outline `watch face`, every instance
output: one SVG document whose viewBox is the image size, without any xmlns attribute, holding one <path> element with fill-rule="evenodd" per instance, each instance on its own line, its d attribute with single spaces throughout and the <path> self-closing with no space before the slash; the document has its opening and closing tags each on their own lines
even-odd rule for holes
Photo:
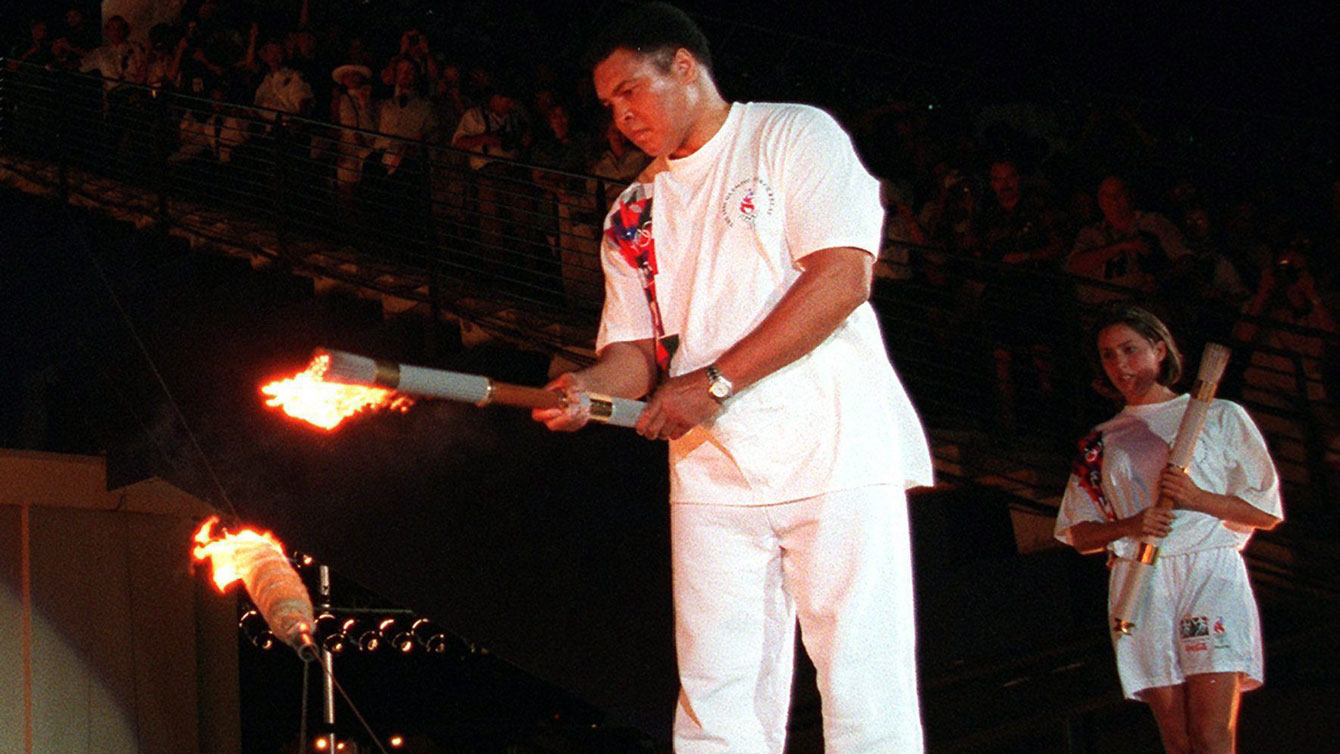
<svg viewBox="0 0 1340 754">
<path fill-rule="evenodd" d="M 718 381 L 719 382 L 713 382 L 709 387 L 709 393 L 713 396 L 719 399 L 724 399 L 729 397 L 730 387 L 722 382 Z"/>
</svg>

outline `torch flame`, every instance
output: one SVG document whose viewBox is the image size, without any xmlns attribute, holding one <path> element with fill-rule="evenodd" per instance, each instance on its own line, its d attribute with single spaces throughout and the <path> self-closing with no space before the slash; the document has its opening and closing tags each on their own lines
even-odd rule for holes
<svg viewBox="0 0 1340 754">
<path fill-rule="evenodd" d="M 219 591 L 223 592 L 233 583 L 242 579 L 242 564 L 250 560 L 242 554 L 258 548 L 272 548 L 283 554 L 284 548 L 281 542 L 270 533 L 247 529 L 232 533 L 219 527 L 219 518 L 213 515 L 203 523 L 193 536 L 196 546 L 193 550 L 193 556 L 196 561 L 211 561 L 214 582 Z"/>
<path fill-rule="evenodd" d="M 290 416 L 326 430 L 333 430 L 345 419 L 365 410 L 389 409 L 403 412 L 413 405 L 413 400 L 407 396 L 383 388 L 327 382 L 323 378 L 330 365 L 330 355 L 323 354 L 316 356 L 306 370 L 290 378 L 272 382 L 261 387 L 261 393 L 272 397 L 266 401 L 266 406 L 279 407 Z"/>
</svg>

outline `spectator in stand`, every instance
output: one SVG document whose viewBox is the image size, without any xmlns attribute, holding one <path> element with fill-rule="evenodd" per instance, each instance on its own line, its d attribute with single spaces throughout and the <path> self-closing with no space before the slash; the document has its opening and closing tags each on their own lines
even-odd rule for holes
<svg viewBox="0 0 1340 754">
<path fill-rule="evenodd" d="M 120 87 L 122 82 L 140 83 L 144 81 L 148 59 L 143 45 L 128 39 L 130 26 L 121 16 L 111 16 L 104 25 L 105 44 L 94 49 L 81 59 L 80 70 L 84 72 L 95 72 L 107 80 L 103 87 L 109 91 Z"/>
<path fill-rule="evenodd" d="M 1063 302 L 1058 293 L 1059 258 L 1065 253 L 1066 242 L 1060 231 L 1060 214 L 1051 208 L 1040 192 L 1025 189 L 1016 163 L 1010 159 L 996 159 L 989 164 L 988 172 L 992 199 L 982 214 L 983 258 L 991 264 L 980 269 L 984 288 L 981 293 L 983 319 L 991 345 L 995 367 L 996 417 L 1004 429 L 1012 428 L 1016 409 L 1023 406 L 1048 406 L 1054 404 L 1054 354 L 1057 334 L 1064 329 Z M 1027 400 L 1018 400 L 1020 358 L 1031 363 L 1038 393 Z"/>
<path fill-rule="evenodd" d="M 237 118 L 228 102 L 228 91 L 226 85 L 220 81 L 216 81 L 207 89 L 207 95 L 213 102 L 209 111 L 187 109 L 179 123 L 179 148 L 167 158 L 170 163 L 177 164 L 199 159 L 226 164 L 231 161 L 233 150 L 245 142 L 248 135 L 245 122 Z M 208 173 L 204 173 L 205 178 L 214 177 Z"/>
<path fill-rule="evenodd" d="M 1091 304 L 1155 293 L 1161 283 L 1170 276 L 1173 264 L 1190 253 L 1175 225 L 1162 215 L 1135 209 L 1126 182 L 1113 174 L 1101 182 L 1098 189 L 1098 204 L 1103 216 L 1102 221 L 1081 231 L 1065 263 L 1066 270 L 1075 275 L 1125 289 L 1115 290 L 1079 282 L 1077 296 L 1082 303 Z"/>
<path fill-rule="evenodd" d="M 41 18 L 34 18 L 30 20 L 29 37 L 12 48 L 9 66 L 11 70 L 18 70 L 20 61 L 42 66 L 54 66 L 58 59 L 52 48 L 53 42 L 48 32 L 47 22 Z"/>
<path fill-rule="evenodd" d="M 1243 316 L 1232 334 L 1237 341 L 1250 345 L 1250 362 L 1244 374 L 1243 399 L 1268 408 L 1256 417 L 1274 446 L 1286 480 L 1305 482 L 1294 469 L 1310 461 L 1309 455 L 1319 454 L 1333 467 L 1340 466 L 1340 425 L 1334 411 L 1330 370 L 1338 355 L 1335 350 L 1340 327 L 1316 288 L 1311 259 L 1304 252 L 1306 244 L 1296 242 L 1278 254 L 1275 263 L 1261 270 L 1259 287 L 1242 309 Z"/>
<path fill-rule="evenodd" d="M 937 252 L 928 252 L 922 261 L 926 266 L 928 278 L 950 288 L 959 302 L 959 314 L 965 317 L 965 321 L 980 322 L 978 315 L 981 286 L 971 281 L 965 282 L 968 263 L 980 255 L 980 221 L 981 209 L 980 192 L 974 179 L 956 169 L 946 168 L 939 182 L 939 190 L 935 198 L 926 203 L 919 214 L 918 221 Z"/>
<path fill-rule="evenodd" d="M 103 139 L 110 150 L 98 152 L 98 157 L 105 160 L 114 158 L 124 167 L 132 170 L 143 164 L 148 151 L 149 117 L 140 106 L 140 91 L 126 85 L 144 83 L 149 59 L 142 44 L 128 38 L 130 30 L 129 24 L 120 16 L 111 16 L 104 25 L 106 44 L 96 48 L 83 57 L 80 63 L 81 71 L 103 77 L 102 91 Z"/>
<path fill-rule="evenodd" d="M 479 256 L 501 262 L 494 270 L 500 277 L 517 281 L 526 259 L 516 254 L 515 229 L 527 226 L 529 201 L 518 185 L 524 178 L 512 164 L 494 159 L 520 160 L 531 143 L 530 131 L 510 90 L 500 88 L 480 93 L 481 104 L 465 111 L 452 139 L 452 147 L 475 152 L 467 159 L 474 178 L 473 198 L 479 225 Z M 504 226 L 509 223 L 514 227 L 511 233 L 504 233 Z"/>
<path fill-rule="evenodd" d="M 609 182 L 583 181 L 579 191 L 575 184 L 569 185 L 570 191 L 560 194 L 557 207 L 559 216 L 558 237 L 565 300 L 571 308 L 593 308 L 600 300 L 603 288 L 599 256 L 600 213 L 638 176 L 649 161 L 648 157 L 628 140 L 616 126 L 611 118 L 604 115 L 601 126 L 605 148 L 588 163 L 575 171 L 605 178 Z"/>
<path fill-rule="evenodd" d="M 0 100 L 0 128 L 7 146 L 47 157 L 58 151 L 59 135 L 50 127 L 51 105 L 26 96 L 8 96 Z M 54 76 L 51 71 L 57 66 L 57 59 L 46 20 L 34 17 L 30 22 L 28 36 L 14 45 L 12 55 L 7 67 L 11 71 L 10 84 L 18 92 L 40 93 L 52 90 L 55 84 Z M 60 104 L 68 107 L 69 101 Z"/>
<path fill-rule="evenodd" d="M 531 142 L 531 134 L 527 123 L 519 109 L 515 99 L 506 89 L 495 89 L 481 94 L 480 104 L 464 112 L 453 136 L 452 146 L 477 153 L 479 157 L 471 157 L 469 163 L 472 170 L 484 170 L 492 161 L 489 157 L 517 160 L 521 158 Z"/>
<path fill-rule="evenodd" d="M 57 59 L 57 66 L 75 69 L 79 68 L 81 59 L 101 44 L 101 35 L 78 6 L 68 8 L 65 13 L 64 26 L 52 44 L 52 50 Z"/>
<path fill-rule="evenodd" d="M 940 182 L 940 190 L 935 198 L 925 203 L 919 216 L 919 221 L 930 237 L 932 244 L 954 255 L 975 256 L 980 246 L 980 215 L 981 211 L 980 192 L 972 178 L 955 169 L 949 169 Z"/>
<path fill-rule="evenodd" d="M 319 56 L 316 35 L 311 28 L 301 27 L 287 32 L 284 43 L 286 64 L 291 68 L 298 71 L 312 87 L 315 101 L 322 103 L 330 102 L 332 96 L 333 82 L 330 74 L 333 69 L 332 65 Z"/>
<path fill-rule="evenodd" d="M 365 158 L 372 152 L 372 136 L 358 131 L 374 131 L 377 127 L 372 98 L 372 72 L 367 66 L 358 64 L 346 64 L 335 69 L 331 78 L 338 84 L 335 88 L 333 120 L 342 127 L 339 138 L 336 162 L 336 184 L 338 197 L 343 204 L 349 204 L 353 198 L 354 191 L 362 177 Z"/>
<path fill-rule="evenodd" d="M 272 38 L 265 41 L 255 51 L 266 67 L 266 72 L 254 94 L 253 101 L 256 106 L 295 115 L 306 115 L 311 112 L 314 101 L 314 93 L 309 83 L 300 72 L 286 65 L 284 49 L 280 41 Z"/>
<path fill-rule="evenodd" d="M 345 58 L 348 64 L 363 65 L 372 70 L 375 59 L 374 54 L 369 50 L 364 37 L 358 34 L 354 34 L 347 39 Z"/>
<path fill-rule="evenodd" d="M 963 345 L 981 343 L 984 338 L 980 297 L 983 287 L 973 272 L 980 254 L 980 218 L 982 209 L 979 189 L 975 180 L 956 169 L 938 167 L 943 171 L 936 196 L 924 205 L 919 215 L 919 222 L 929 238 L 931 250 L 926 251 L 918 261 L 927 284 L 923 300 L 932 302 L 945 313 L 941 316 L 930 315 L 927 329 L 946 339 L 935 346 L 950 342 L 961 345 L 948 354 L 973 383 L 967 388 L 977 395 L 992 395 L 991 367 L 985 362 L 990 350 Z M 991 405 L 986 400 L 972 403 L 974 425 L 985 423 L 989 418 Z M 962 364 L 965 357 L 974 358 L 975 364 Z"/>
<path fill-rule="evenodd" d="M 382 70 L 381 75 L 382 84 L 395 87 L 398 76 L 398 65 L 401 60 L 409 60 L 414 64 L 418 80 L 425 83 L 425 91 L 431 92 L 435 90 L 439 72 L 438 63 L 430 52 L 428 38 L 417 28 L 410 28 L 402 32 L 399 49 Z"/>
<path fill-rule="evenodd" d="M 532 145 L 530 159 L 536 165 L 572 173 L 584 173 L 591 161 L 591 141 L 587 134 L 573 131 L 570 107 L 562 102 L 552 101 L 543 115 L 546 127 Z M 534 176 L 540 182 L 549 183 L 554 176 L 543 171 L 535 171 Z"/>
<path fill-rule="evenodd" d="M 1248 288 L 1254 290 L 1258 287 L 1260 272 L 1274 263 L 1274 252 L 1262 227 L 1260 208 L 1255 200 L 1245 196 L 1233 199 L 1226 205 L 1220 238 L 1223 252 L 1241 273 Z"/>
<path fill-rule="evenodd" d="M 572 129 L 568 105 L 555 100 L 549 103 L 544 119 L 546 127 L 532 145 L 530 161 L 544 168 L 532 169 L 532 180 L 542 191 L 535 215 L 544 226 L 543 231 L 551 255 L 533 260 L 533 267 L 546 287 L 561 276 L 571 300 L 575 298 L 573 265 L 594 261 L 594 255 L 587 259 L 579 259 L 574 255 L 582 248 L 591 249 L 579 240 L 569 238 L 577 231 L 576 224 L 584 220 L 592 224 L 591 210 L 595 207 L 594 188 L 587 179 L 576 175 L 586 172 L 591 160 L 591 142 L 586 134 Z M 561 269 L 552 269 L 556 262 L 561 262 Z"/>
<path fill-rule="evenodd" d="M 453 62 L 444 62 L 441 66 L 434 90 L 430 98 L 437 110 L 437 117 L 444 130 L 454 134 L 462 116 L 470 105 L 462 89 L 461 72 L 459 65 Z"/>
<path fill-rule="evenodd" d="M 1158 139 L 1148 130 L 1129 106 L 1125 104 L 1105 104 L 1091 103 L 1085 116 L 1085 122 L 1074 147 L 1074 152 L 1089 168 L 1102 172 L 1113 172 L 1117 166 L 1112 160 L 1119 158 L 1122 165 L 1134 165 L 1143 166 L 1153 164 Z"/>
<path fill-rule="evenodd" d="M 177 58 L 178 69 L 173 76 L 182 92 L 200 97 L 208 97 L 212 87 L 218 82 L 235 81 L 227 74 L 236 66 L 242 66 L 240 36 L 236 30 L 223 24 L 214 2 L 209 2 L 197 7 L 195 18 L 187 20 L 181 31 Z M 241 99 L 240 93 L 228 91 L 230 101 Z M 249 49 L 250 60 L 254 62 L 254 50 Z"/>
<path fill-rule="evenodd" d="M 607 114 L 603 119 L 602 130 L 606 147 L 597 156 L 588 169 L 591 174 L 609 179 L 614 183 L 609 186 L 610 194 L 607 198 L 611 202 L 648 164 L 650 158 L 626 138 Z"/>
<path fill-rule="evenodd" d="M 396 63 L 393 95 L 378 105 L 376 130 L 380 135 L 373 140 L 373 153 L 367 164 L 363 193 L 368 209 L 378 213 L 378 223 L 387 227 L 388 251 L 393 258 L 404 259 L 404 251 L 426 241 L 430 230 L 431 207 L 425 180 L 427 161 L 421 143 L 437 138 L 437 126 L 432 105 L 420 93 L 418 68 L 411 59 L 401 58 Z"/>
<path fill-rule="evenodd" d="M 149 35 L 150 45 L 144 83 L 153 88 L 158 89 L 174 90 L 178 88 L 178 77 L 180 69 L 180 58 L 185 48 L 183 41 L 173 27 L 164 23 L 160 23 L 151 29 Z"/>
<path fill-rule="evenodd" d="M 1194 293 L 1200 302 L 1207 302 L 1238 310 L 1252 294 L 1244 284 L 1238 269 L 1221 251 L 1221 243 L 1210 209 L 1202 204 L 1190 204 L 1183 213 L 1181 228 L 1186 245 L 1191 252 L 1190 265 L 1183 279 L 1189 285 L 1184 289 Z"/>
<path fill-rule="evenodd" d="M 372 146 L 380 153 L 380 161 L 388 176 L 395 174 L 401 164 L 407 159 L 418 160 L 421 156 L 415 142 L 427 141 L 436 136 L 437 126 L 434 110 L 430 102 L 419 91 L 419 69 L 412 60 L 400 58 L 395 65 L 394 91 L 391 97 L 379 104 L 376 130 L 387 137 L 399 138 L 378 138 Z"/>
<path fill-rule="evenodd" d="M 887 180 L 881 182 L 881 202 L 885 209 L 885 218 L 881 248 L 875 267 L 876 282 L 883 280 L 907 280 L 913 277 L 913 255 L 915 247 L 926 247 L 930 242 L 929 236 L 921 226 L 911 205 L 911 190 L 909 186 Z"/>
</svg>

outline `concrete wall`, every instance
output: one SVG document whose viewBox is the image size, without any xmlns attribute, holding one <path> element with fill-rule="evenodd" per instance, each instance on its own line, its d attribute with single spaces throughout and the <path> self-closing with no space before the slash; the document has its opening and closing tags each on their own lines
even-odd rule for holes
<svg viewBox="0 0 1340 754">
<path fill-rule="evenodd" d="M 82 754 L 237 752 L 239 738 L 235 612 L 234 598 L 218 595 L 191 569 L 191 533 L 210 508 L 158 481 L 107 492 L 102 459 L 0 451 L 0 754 L 43 752 Z"/>
</svg>

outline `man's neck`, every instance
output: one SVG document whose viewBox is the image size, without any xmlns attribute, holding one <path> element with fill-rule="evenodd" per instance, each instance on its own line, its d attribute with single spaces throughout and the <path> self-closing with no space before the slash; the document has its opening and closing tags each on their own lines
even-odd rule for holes
<svg viewBox="0 0 1340 754">
<path fill-rule="evenodd" d="M 685 139 L 680 146 L 669 155 L 673 159 L 684 158 L 696 152 L 720 131 L 729 116 L 731 104 L 723 99 L 714 90 L 702 104 L 701 114 L 691 126 Z"/>
</svg>

